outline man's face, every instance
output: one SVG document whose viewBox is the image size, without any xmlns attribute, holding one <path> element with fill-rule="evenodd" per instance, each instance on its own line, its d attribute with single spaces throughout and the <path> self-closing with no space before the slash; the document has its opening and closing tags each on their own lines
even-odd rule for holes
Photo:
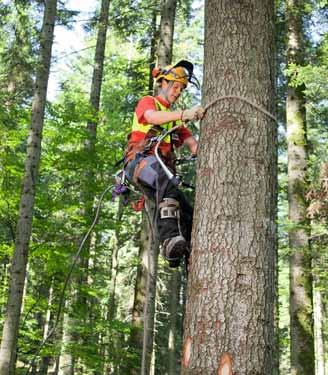
<svg viewBox="0 0 328 375">
<path fill-rule="evenodd" d="M 165 91 L 167 100 L 171 104 L 175 103 L 177 99 L 178 99 L 185 87 L 185 85 L 180 82 L 173 81 L 169 81 L 169 82 L 164 80 L 162 84 L 162 89 Z"/>
</svg>

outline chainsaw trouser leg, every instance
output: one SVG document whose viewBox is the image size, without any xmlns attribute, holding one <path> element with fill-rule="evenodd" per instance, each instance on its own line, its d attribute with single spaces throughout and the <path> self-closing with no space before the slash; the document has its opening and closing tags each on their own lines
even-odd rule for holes
<svg viewBox="0 0 328 375">
<path fill-rule="evenodd" d="M 160 164 L 154 156 L 145 156 L 147 157 L 140 158 L 137 163 L 130 162 L 126 168 L 128 179 L 134 183 L 146 196 L 154 201 L 156 205 L 156 221 L 160 242 L 163 243 L 167 240 L 179 236 L 183 236 L 186 241 L 190 243 L 191 237 L 193 210 L 182 191 L 170 181 Z M 175 217 L 171 217 L 161 218 L 160 211 L 160 205 L 166 199 L 171 199 L 176 200 L 179 204 L 179 214 Z M 128 168 L 131 163 L 132 167 Z"/>
</svg>

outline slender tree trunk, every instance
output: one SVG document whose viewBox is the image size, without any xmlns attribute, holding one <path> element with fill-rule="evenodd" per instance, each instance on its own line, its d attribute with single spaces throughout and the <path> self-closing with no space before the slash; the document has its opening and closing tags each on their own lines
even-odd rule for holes
<svg viewBox="0 0 328 375">
<path fill-rule="evenodd" d="M 99 22 L 98 26 L 98 30 L 95 55 L 94 60 L 94 67 L 91 87 L 90 96 L 90 104 L 94 111 L 95 116 L 97 116 L 99 111 L 101 90 L 103 76 L 104 56 L 105 56 L 106 40 L 108 25 L 109 8 L 110 4 L 110 0 L 101 0 L 101 9 Z M 92 148 L 94 147 L 94 143 L 96 139 L 97 121 L 89 122 L 87 127 L 89 131 Z"/>
<path fill-rule="evenodd" d="M 120 226 L 117 226 L 115 230 L 115 237 L 112 245 L 113 247 L 111 259 L 110 273 L 111 277 L 109 288 L 108 297 L 107 312 L 106 321 L 111 322 L 115 319 L 117 311 L 116 291 L 118 272 L 118 261 L 119 257 L 120 241 Z M 119 363 L 113 366 L 110 360 L 111 356 L 111 353 L 115 353 L 119 352 L 120 340 L 119 334 L 108 328 L 107 331 L 107 337 L 106 342 L 110 343 L 108 344 L 105 350 L 106 356 L 109 360 L 105 363 L 105 367 L 104 374 L 110 374 L 113 372 L 119 374 Z M 120 197 L 118 209 L 116 217 L 116 222 L 119 223 L 121 222 L 123 213 L 123 208 L 122 197 Z"/>
<path fill-rule="evenodd" d="M 149 263 L 148 267 L 149 271 L 147 281 L 147 299 L 145 307 L 144 319 L 144 333 L 142 359 L 141 374 L 146 375 L 150 374 L 152 360 L 151 359 L 153 350 L 154 334 L 154 318 L 155 310 L 156 290 L 159 244 L 157 236 L 154 230 L 154 235 L 150 237 L 150 241 L 148 251 Z M 161 18 L 159 34 L 159 42 L 157 52 L 158 65 L 163 67 L 171 63 L 173 47 L 173 41 L 175 14 L 177 1 L 175 0 L 162 0 Z M 148 216 L 152 219 L 154 216 L 154 206 L 148 201 Z"/>
<path fill-rule="evenodd" d="M 142 222 L 140 236 L 139 254 L 138 256 L 140 260 L 137 270 L 137 275 L 135 283 L 134 298 L 132 312 L 132 320 L 131 322 L 132 326 L 130 338 L 130 345 L 133 352 L 142 358 L 143 338 L 144 309 L 146 302 L 146 297 L 147 293 L 146 288 L 147 284 L 148 260 L 147 252 L 151 246 L 151 234 L 147 215 L 144 210 L 142 213 Z M 158 40 L 157 23 L 158 10 L 156 8 L 153 12 L 151 33 L 152 33 L 149 62 L 151 67 L 155 59 L 155 54 Z M 140 367 L 135 367 L 128 366 L 125 371 L 131 375 L 136 375 L 140 373 Z M 149 77 L 148 90 L 149 94 L 153 94 L 154 88 L 153 79 L 150 68 Z"/>
<path fill-rule="evenodd" d="M 138 253 L 139 263 L 137 269 L 137 273 L 134 291 L 132 314 L 130 342 L 130 346 L 133 352 L 140 358 L 142 357 L 143 337 L 144 309 L 146 301 L 146 293 L 147 277 L 148 261 L 147 250 L 151 234 L 146 213 L 143 210 L 142 214 L 142 218 L 140 236 L 139 255 Z M 139 375 L 140 371 L 140 367 L 132 366 L 129 365 L 126 371 L 127 374 L 134 375 Z"/>
<path fill-rule="evenodd" d="M 3 332 L 0 353 L 0 375 L 14 374 L 15 358 L 22 299 L 28 254 L 29 244 L 32 228 L 33 211 L 38 177 L 41 149 L 41 144 L 47 89 L 50 68 L 51 52 L 52 48 L 57 5 L 57 0 L 48 0 L 45 4 L 45 8 L 41 36 L 40 59 L 36 79 L 35 92 L 32 107 L 32 119 L 31 128 L 28 140 L 27 152 L 19 212 L 19 217 L 16 230 L 16 236 L 15 247 L 11 269 L 11 276 L 6 315 Z"/>
<path fill-rule="evenodd" d="M 58 375 L 74 375 L 75 358 L 71 353 L 69 346 L 73 343 L 73 335 L 71 331 L 74 326 L 74 321 L 67 310 L 63 317 L 63 324 L 61 344 L 61 353 L 58 362 Z M 71 303 L 70 299 L 66 299 L 66 309 L 69 310 Z"/>
<path fill-rule="evenodd" d="M 240 100 L 225 99 L 214 104 L 207 110 L 206 118 L 202 121 L 196 195 L 190 271 L 189 275 L 182 364 L 182 374 L 230 375 L 234 374 L 251 375 L 273 375 L 275 288 L 276 240 L 276 124 L 268 115 Z M 225 0 L 207 0 L 205 8 L 205 47 L 203 95 L 205 105 L 224 95 L 240 95 L 268 110 L 271 114 L 274 106 L 274 0 L 235 1 Z"/>
<path fill-rule="evenodd" d="M 0 302 L 0 315 L 4 317 L 5 311 L 5 304 L 4 302 L 6 298 L 8 290 L 9 272 L 9 260 L 6 256 L 3 263 L 1 266 L 2 270 L 1 271 L 1 283 Z"/>
<path fill-rule="evenodd" d="M 323 311 L 322 294 L 319 288 L 314 288 L 314 324 L 315 342 L 316 370 L 315 375 L 325 375 L 325 349 L 323 335 L 323 321 L 324 323 Z"/>
<path fill-rule="evenodd" d="M 89 102 L 93 111 L 94 121 L 87 122 L 87 128 L 88 136 L 85 142 L 85 150 L 88 154 L 89 161 L 95 158 L 95 147 L 97 134 L 98 116 L 103 75 L 103 71 L 107 32 L 110 0 L 101 0 L 101 7 L 99 19 L 95 54 L 94 58 L 93 73 L 91 85 Z M 63 342 L 63 350 L 60 357 L 59 375 L 71 375 L 78 360 L 71 351 L 65 349 L 68 343 L 81 340 L 74 332 L 75 320 L 71 314 L 67 312 L 64 317 L 63 338 L 67 343 Z M 84 176 L 81 197 L 83 207 L 81 214 L 85 219 L 87 227 L 90 226 L 94 216 L 94 192 L 92 187 L 95 177 L 93 167 L 87 167 Z M 75 286 L 86 285 L 88 281 L 88 270 L 90 247 L 90 237 L 84 246 L 84 250 L 81 254 L 78 264 L 81 271 L 75 278 Z M 88 314 L 87 309 L 90 305 L 85 294 L 80 290 L 76 290 L 71 297 L 71 306 L 81 305 L 85 307 L 84 311 L 80 312 L 80 316 L 86 325 Z"/>
<path fill-rule="evenodd" d="M 156 229 L 152 223 L 151 225 L 151 234 L 147 249 L 147 274 L 146 297 L 144 308 L 144 320 L 143 341 L 142 352 L 141 371 L 141 375 L 149 375 L 151 368 L 153 347 L 154 333 L 154 319 L 155 311 L 156 291 L 156 287 L 158 264 L 158 254 L 159 244 Z M 146 209 L 149 220 L 153 219 L 155 208 L 152 202 L 146 202 Z"/>
<path fill-rule="evenodd" d="M 172 62 L 173 44 L 174 27 L 176 8 L 177 4 L 177 0 L 163 0 L 162 3 L 161 18 L 159 34 L 159 42 L 157 51 L 158 63 L 159 66 L 164 67 Z"/>
<path fill-rule="evenodd" d="M 169 294 L 169 326 L 168 349 L 168 375 L 174 375 L 179 373 L 179 370 L 177 360 L 177 356 L 176 337 L 178 336 L 177 325 L 177 316 L 179 304 L 179 300 L 181 283 L 181 274 L 178 270 L 174 270 L 176 271 L 171 272 L 169 277 L 170 277 L 168 288 Z"/>
<path fill-rule="evenodd" d="M 172 63 L 174 27 L 176 10 L 177 4 L 177 0 L 163 0 L 162 5 L 161 18 L 159 34 L 159 40 L 157 52 L 158 66 L 164 67 Z M 169 340 L 168 357 L 169 371 L 174 371 L 175 363 L 175 342 L 176 338 L 175 331 L 177 308 L 173 301 L 178 302 L 176 284 L 180 282 L 177 278 L 181 277 L 180 272 L 172 272 L 170 269 L 169 274 L 167 289 L 169 292 L 169 317 L 170 323 L 168 342 Z"/>
<path fill-rule="evenodd" d="M 115 243 L 113 247 L 112 257 L 111 262 L 111 284 L 109 289 L 108 308 L 108 312 L 107 321 L 111 321 L 115 318 L 116 314 L 117 305 L 116 304 L 116 288 L 118 272 L 118 259 L 120 244 L 120 228 L 118 225 L 115 230 Z M 116 217 L 116 223 L 120 223 L 122 219 L 123 211 L 124 206 L 123 205 L 121 197 L 119 201 L 118 211 Z"/>
<path fill-rule="evenodd" d="M 52 321 L 52 317 L 51 310 L 53 302 L 53 280 L 49 289 L 48 296 L 48 307 L 46 313 L 43 330 L 43 340 L 45 340 L 49 334 L 50 328 Z M 48 356 L 42 357 L 40 366 L 39 371 L 39 375 L 47 375 L 50 362 L 51 358 L 50 355 L 46 355 Z"/>
<path fill-rule="evenodd" d="M 313 375 L 315 370 L 314 352 L 312 294 L 311 263 L 308 236 L 309 226 L 306 217 L 306 207 L 304 195 L 306 191 L 306 171 L 307 167 L 305 99 L 302 87 L 296 87 L 289 82 L 286 107 L 287 123 L 288 163 L 288 189 L 289 219 L 293 226 L 289 233 L 289 243 L 291 251 L 290 260 L 290 316 L 291 322 L 290 326 L 291 338 L 291 375 Z M 298 0 L 287 0 L 287 54 L 288 64 L 303 64 L 302 1 Z"/>
<path fill-rule="evenodd" d="M 150 51 L 149 62 L 149 66 L 152 67 L 155 61 L 155 58 L 157 47 L 158 38 L 157 21 L 158 12 L 156 8 L 153 12 L 152 17 L 151 31 L 150 31 L 152 36 L 151 39 Z M 152 76 L 152 70 L 151 68 L 149 72 L 149 76 L 148 91 L 149 95 L 153 95 L 154 89 L 154 80 Z"/>
</svg>

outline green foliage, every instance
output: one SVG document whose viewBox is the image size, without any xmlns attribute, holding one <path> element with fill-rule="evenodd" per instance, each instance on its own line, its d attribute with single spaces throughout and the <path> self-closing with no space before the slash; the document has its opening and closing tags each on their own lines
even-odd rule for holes
<svg viewBox="0 0 328 375">
<path fill-rule="evenodd" d="M 50 313 L 50 329 L 58 311 L 63 286 L 80 242 L 93 219 L 100 195 L 106 187 L 113 184 L 113 176 L 119 168 L 114 166 L 123 155 L 135 105 L 138 99 L 147 93 L 149 70 L 149 53 L 153 14 L 160 11 L 159 1 L 115 1 L 111 5 L 110 30 L 107 40 L 100 113 L 95 114 L 89 103 L 89 96 L 98 13 L 88 25 L 90 33 L 85 42 L 86 49 L 66 59 L 71 71 L 62 75 L 60 96 L 52 103 L 48 103 L 42 146 L 42 157 L 30 247 L 29 270 L 18 348 L 18 360 L 27 367 L 43 338 L 46 313 Z M 105 197 L 98 222 L 92 235 L 90 252 L 84 249 L 83 258 L 87 264 L 74 269 L 74 282 L 69 283 L 64 302 L 68 301 L 64 310 L 76 323 L 71 327 L 72 339 L 64 349 L 79 359 L 76 374 L 101 374 L 105 367 L 116 373 L 124 366 L 139 367 L 140 357 L 128 345 L 134 284 L 138 260 L 138 245 L 141 217 L 126 206 L 119 221 L 119 203 L 111 201 L 110 191 Z M 0 236 L 0 311 L 2 324 L 8 284 L 8 271 L 14 243 L 27 136 L 30 123 L 30 107 L 39 23 L 40 10 L 32 1 L 14 1 L 0 4 Z M 279 110 L 284 114 L 284 94 L 286 78 L 296 87 L 302 87 L 307 100 L 307 115 L 309 159 L 309 178 L 313 189 L 317 189 L 321 162 L 328 160 L 327 104 L 328 42 L 327 33 L 307 49 L 308 56 L 306 66 L 288 65 L 283 78 L 285 47 L 282 43 L 285 32 L 283 5 L 280 1 L 278 27 Z M 279 254 L 279 307 L 280 311 L 279 332 L 282 374 L 289 374 L 288 260 L 290 253 L 287 234 L 291 229 L 304 228 L 303 222 L 296 225 L 287 219 L 287 164 L 284 124 L 282 120 L 279 130 L 279 209 L 278 216 Z M 179 2 L 175 32 L 174 61 L 186 58 L 194 62 L 197 77 L 202 80 L 203 6 L 188 0 Z M 159 276 L 159 291 L 162 297 L 158 307 L 156 369 L 161 373 L 165 372 L 168 321 L 167 314 L 170 291 L 166 290 L 167 270 L 161 265 Z M 327 304 L 327 245 L 316 241 L 311 254 L 316 261 L 313 271 Z M 62 349 L 61 336 L 62 316 L 57 331 L 38 355 L 38 360 L 50 356 L 52 361 L 59 355 Z M 93 179 L 86 182 L 95 200 L 90 218 L 82 215 L 87 171 L 92 171 Z M 115 294 L 115 319 L 108 320 L 113 282 L 113 252 L 117 249 L 119 253 Z M 91 156 L 84 146 L 89 134 L 86 129 L 87 122 L 98 122 L 95 153 Z M 200 101 L 200 92 L 191 87 L 181 99 L 179 106 L 187 107 Z M 78 12 L 67 10 L 61 5 L 58 24 L 73 25 L 72 19 Z M 327 221 L 314 220 L 313 237 L 327 234 Z M 187 182 L 193 181 L 194 164 L 181 165 L 181 173 Z M 79 293 L 79 301 L 72 303 L 72 290 Z M 182 310 L 178 315 L 180 328 L 182 324 Z M 327 0 L 316 4 L 327 8 Z M 187 195 L 192 202 L 193 195 L 190 191 Z M 192 131 L 197 135 L 199 130 L 195 126 Z M 79 285 L 78 279 L 87 280 Z M 10 82 L 13 91 L 8 90 Z M 306 11 L 313 9 L 313 4 Z"/>
</svg>

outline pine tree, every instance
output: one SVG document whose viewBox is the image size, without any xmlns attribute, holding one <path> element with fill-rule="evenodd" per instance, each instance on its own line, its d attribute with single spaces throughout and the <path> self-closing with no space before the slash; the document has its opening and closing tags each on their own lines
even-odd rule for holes
<svg viewBox="0 0 328 375">
<path fill-rule="evenodd" d="M 0 375 L 14 374 L 15 370 L 16 349 L 24 285 L 28 255 L 29 244 L 32 228 L 33 212 L 40 160 L 41 148 L 41 142 L 44 118 L 47 90 L 50 68 L 50 63 L 57 7 L 57 0 L 48 0 L 45 5 L 43 24 L 41 34 L 40 57 L 36 79 L 34 95 L 32 107 L 32 123 L 27 145 L 27 153 L 25 163 L 25 170 L 19 212 L 19 217 L 16 232 L 15 249 L 12 262 L 10 283 L 7 307 L 0 352 Z"/>
<path fill-rule="evenodd" d="M 104 62 L 108 24 L 110 0 L 102 0 L 100 14 L 98 24 L 98 28 L 96 46 L 94 60 L 93 71 L 89 101 L 92 112 L 93 120 L 88 122 L 87 127 L 87 138 L 85 144 L 85 150 L 91 162 L 87 165 L 82 188 L 83 214 L 86 224 L 90 226 L 92 222 L 94 209 L 93 208 L 94 202 L 92 185 L 95 177 L 92 160 L 94 161 L 96 154 L 95 148 L 97 136 L 97 129 L 99 117 L 100 100 L 101 90 L 103 78 Z M 65 323 L 63 333 L 63 339 L 68 342 L 64 344 L 60 362 L 60 375 L 65 375 L 74 372 L 74 365 L 75 361 L 72 354 L 66 350 L 68 343 L 75 340 L 73 330 L 74 332 L 75 320 L 71 317 L 65 317 Z M 81 255 L 79 261 L 79 265 L 82 271 L 76 278 L 76 285 L 86 286 L 87 282 L 89 255 L 90 239 L 85 243 L 85 250 Z M 73 305 L 78 304 L 87 307 L 87 297 L 79 290 L 72 298 Z M 83 320 L 86 322 L 86 315 Z"/>
<path fill-rule="evenodd" d="M 150 374 L 151 368 L 151 359 L 153 351 L 154 331 L 155 302 L 156 300 L 156 287 L 158 263 L 158 259 L 159 245 L 156 232 L 154 228 L 150 228 L 154 234 L 148 238 L 150 239 L 147 250 L 149 262 L 148 264 L 147 287 L 147 298 L 144 309 L 144 329 L 141 374 Z M 163 0 L 162 3 L 161 14 L 161 18 L 159 30 L 159 41 L 157 49 L 157 65 L 163 67 L 169 65 L 172 61 L 172 60 L 174 25 L 177 2 L 176 0 Z M 154 217 L 154 208 L 152 202 L 147 202 L 148 217 L 150 218 Z"/>
<path fill-rule="evenodd" d="M 297 75 L 297 65 L 304 65 L 304 38 L 302 20 L 303 8 L 303 1 L 293 0 L 288 0 L 286 4 L 287 34 L 287 61 L 289 70 L 294 65 L 288 84 L 286 108 L 288 153 L 288 195 L 289 219 L 292 226 L 289 231 L 290 261 L 290 324 L 291 346 L 291 374 L 296 375 L 309 375 L 314 374 L 314 349 L 313 326 L 312 287 L 311 268 L 311 261 L 308 237 L 309 224 L 306 217 L 306 208 L 305 195 L 306 189 L 307 155 L 306 142 L 307 144 L 304 86 L 293 84 L 293 74 Z"/>
<path fill-rule="evenodd" d="M 200 145 L 190 271 L 188 285 L 182 365 L 182 374 L 273 374 L 275 290 L 276 237 L 275 233 L 276 197 L 276 125 L 271 116 L 239 99 L 226 99 L 215 102 L 220 96 L 231 95 L 242 96 L 272 113 L 274 106 L 274 2 L 270 0 L 234 2 L 226 0 L 207 0 L 205 10 L 205 39 L 203 99 L 208 108 L 201 126 Z"/>
</svg>

